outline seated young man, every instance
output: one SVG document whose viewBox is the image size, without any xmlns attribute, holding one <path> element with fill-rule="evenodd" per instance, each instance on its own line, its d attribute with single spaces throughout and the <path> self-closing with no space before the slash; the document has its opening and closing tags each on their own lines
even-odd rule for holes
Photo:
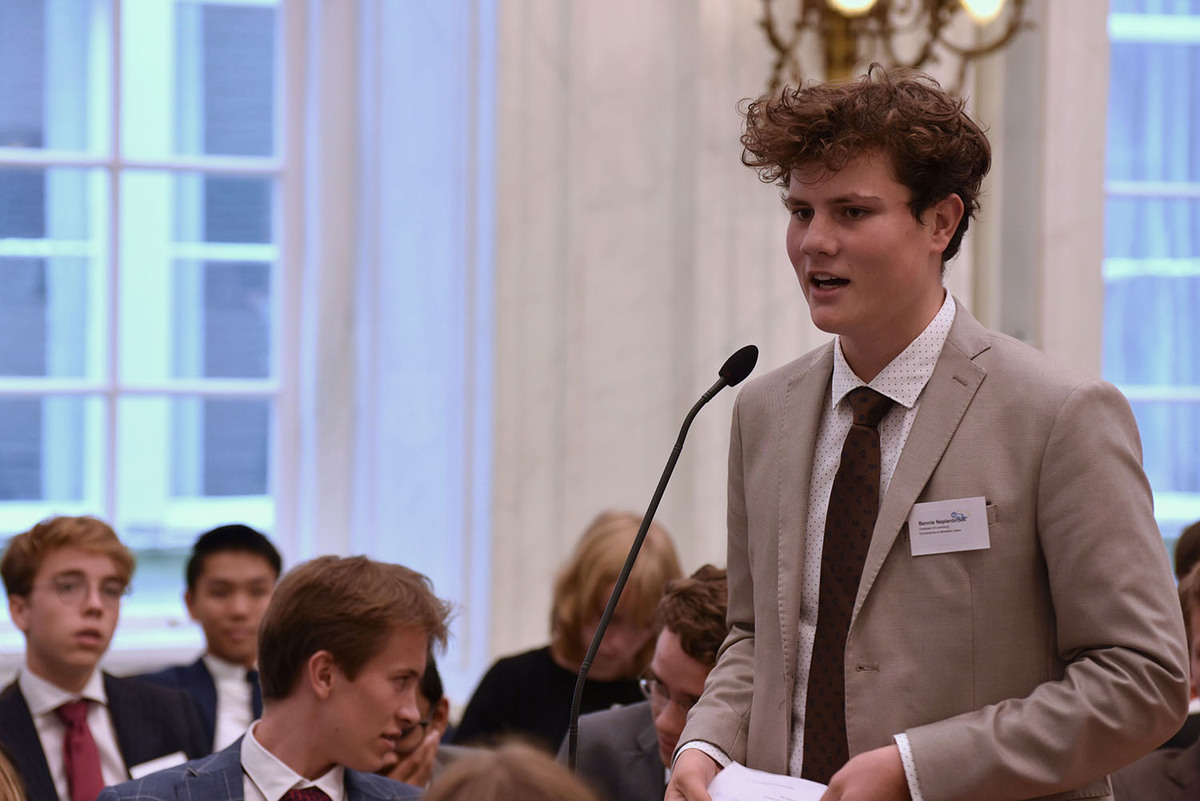
<svg viewBox="0 0 1200 801">
<path fill-rule="evenodd" d="M 676 579 L 667 585 L 655 611 L 659 630 L 651 663 L 640 680 L 646 702 L 581 716 L 577 752 L 577 773 L 593 788 L 612 801 L 661 801 L 665 793 L 669 765 L 690 708 L 703 692 L 705 681 L 716 661 L 717 653 L 726 635 L 727 584 L 725 570 L 707 564 L 685 579 Z M 564 740 L 558 759 L 566 761 L 568 744 Z"/>
<path fill-rule="evenodd" d="M 119 617 L 120 605 L 134 568 L 134 557 L 105 522 L 89 517 L 55 517 L 11 539 L 0 565 L 12 620 L 26 639 L 25 661 L 16 681 L 0 692 L 0 744 L 8 750 L 32 800 L 93 801 L 105 785 L 123 781 L 138 773 L 209 754 L 210 742 L 204 738 L 200 715 L 186 694 L 104 674 L 96 669 L 112 638 Z"/>
<path fill-rule="evenodd" d="M 363 557 L 343 558 L 326 555 L 296 567 L 281 580 L 263 617 L 259 633 L 259 671 L 264 703 L 263 715 L 240 740 L 212 756 L 111 788 L 100 795 L 101 801 L 202 799 L 206 801 L 280 799 L 287 801 L 379 801 L 420 797 L 419 789 L 372 774 L 398 760 L 394 747 L 401 734 L 418 723 L 417 690 L 432 643 L 446 644 L 448 605 L 433 595 L 428 578 L 401 566 L 376 562 Z"/>
<path fill-rule="evenodd" d="M 205 654 L 194 663 L 169 667 L 162 671 L 138 677 L 146 681 L 186 691 L 195 701 L 205 721 L 205 734 L 216 751 L 239 739 L 251 722 L 261 715 L 262 705 L 256 667 L 258 626 L 281 572 L 281 557 L 273 545 L 263 534 L 243 524 L 219 526 L 201 535 L 194 544 L 186 569 L 187 587 L 184 598 L 189 614 L 203 628 L 206 644 Z"/>
</svg>

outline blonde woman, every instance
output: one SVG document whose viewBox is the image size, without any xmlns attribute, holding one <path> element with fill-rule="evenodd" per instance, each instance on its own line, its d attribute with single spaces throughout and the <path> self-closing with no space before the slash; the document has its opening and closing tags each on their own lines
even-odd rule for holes
<svg viewBox="0 0 1200 801">
<path fill-rule="evenodd" d="M 641 523 L 641 517 L 629 512 L 605 511 L 591 523 L 556 580 L 551 619 L 551 641 L 547 646 L 500 659 L 485 674 L 469 703 L 454 737 L 456 743 L 480 743 L 504 734 L 520 734 L 553 752 L 566 734 L 577 673 Z M 681 576 L 678 558 L 669 534 L 657 524 L 652 523 L 590 671 L 580 707 L 584 713 L 642 701 L 637 679 L 652 655 L 656 606 L 666 583 Z"/>
</svg>

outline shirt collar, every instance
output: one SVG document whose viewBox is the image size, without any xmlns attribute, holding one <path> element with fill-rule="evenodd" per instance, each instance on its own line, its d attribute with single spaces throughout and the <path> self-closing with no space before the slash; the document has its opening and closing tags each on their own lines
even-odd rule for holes
<svg viewBox="0 0 1200 801">
<path fill-rule="evenodd" d="M 286 792 L 294 788 L 316 787 L 325 792 L 332 801 L 345 801 L 344 776 L 345 766 L 337 765 L 314 781 L 310 781 L 301 776 L 277 758 L 258 742 L 254 735 L 255 723 L 248 730 L 242 741 L 240 756 L 243 769 L 267 801 L 279 801 Z"/>
<path fill-rule="evenodd" d="M 77 693 L 69 692 L 34 674 L 26 667 L 22 667 L 18 677 L 18 685 L 33 716 L 51 712 L 65 703 L 83 698 L 104 706 L 108 704 L 101 671 L 94 670 L 82 690 Z"/>
<path fill-rule="evenodd" d="M 938 313 L 922 332 L 869 383 L 863 382 L 851 369 L 842 352 L 840 337 L 835 338 L 833 375 L 831 383 L 833 404 L 835 408 L 850 391 L 860 386 L 868 386 L 908 409 L 913 407 L 931 376 L 954 319 L 956 308 L 952 295 L 948 292 Z"/>
<path fill-rule="evenodd" d="M 202 660 L 215 680 L 236 680 L 245 682 L 248 670 L 245 666 L 227 661 L 209 653 L 205 653 Z"/>
</svg>

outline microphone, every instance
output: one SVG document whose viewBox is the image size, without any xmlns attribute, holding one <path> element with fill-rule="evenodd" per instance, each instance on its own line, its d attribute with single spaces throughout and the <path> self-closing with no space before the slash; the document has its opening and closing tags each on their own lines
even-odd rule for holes
<svg viewBox="0 0 1200 801">
<path fill-rule="evenodd" d="M 665 489 L 682 449 L 684 440 L 694 418 L 701 408 L 726 386 L 736 386 L 751 373 L 757 361 L 759 349 L 754 345 L 746 345 L 730 356 L 718 371 L 719 378 L 702 396 L 686 415 L 678 437 L 613 590 L 607 605 L 603 612 L 581 665 L 571 705 L 568 738 L 568 767 L 574 773 L 577 769 L 578 724 L 583 691 L 588 673 L 629 576 Z"/>
</svg>

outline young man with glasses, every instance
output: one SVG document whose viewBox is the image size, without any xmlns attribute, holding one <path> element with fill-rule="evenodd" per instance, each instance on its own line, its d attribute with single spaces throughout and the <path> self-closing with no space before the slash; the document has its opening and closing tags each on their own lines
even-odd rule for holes
<svg viewBox="0 0 1200 801">
<path fill-rule="evenodd" d="M 0 743 L 10 752 L 32 800 L 93 801 L 105 785 L 127 780 L 135 775 L 210 753 L 197 708 L 184 693 L 107 675 L 96 669 L 112 638 L 134 566 L 134 557 L 106 523 L 91 517 L 56 517 L 41 522 L 11 540 L 0 565 L 13 623 L 26 636 L 25 663 L 17 679 L 0 694 Z"/>
<path fill-rule="evenodd" d="M 685 579 L 672 580 L 666 587 L 656 610 L 659 631 L 650 665 L 639 680 L 646 702 L 582 716 L 580 720 L 577 760 L 578 773 L 591 787 L 614 801 L 661 801 L 665 792 L 670 763 L 691 706 L 698 700 L 726 633 L 727 584 L 725 570 L 707 564 Z M 559 759 L 566 760 L 566 742 L 559 751 Z"/>
</svg>

